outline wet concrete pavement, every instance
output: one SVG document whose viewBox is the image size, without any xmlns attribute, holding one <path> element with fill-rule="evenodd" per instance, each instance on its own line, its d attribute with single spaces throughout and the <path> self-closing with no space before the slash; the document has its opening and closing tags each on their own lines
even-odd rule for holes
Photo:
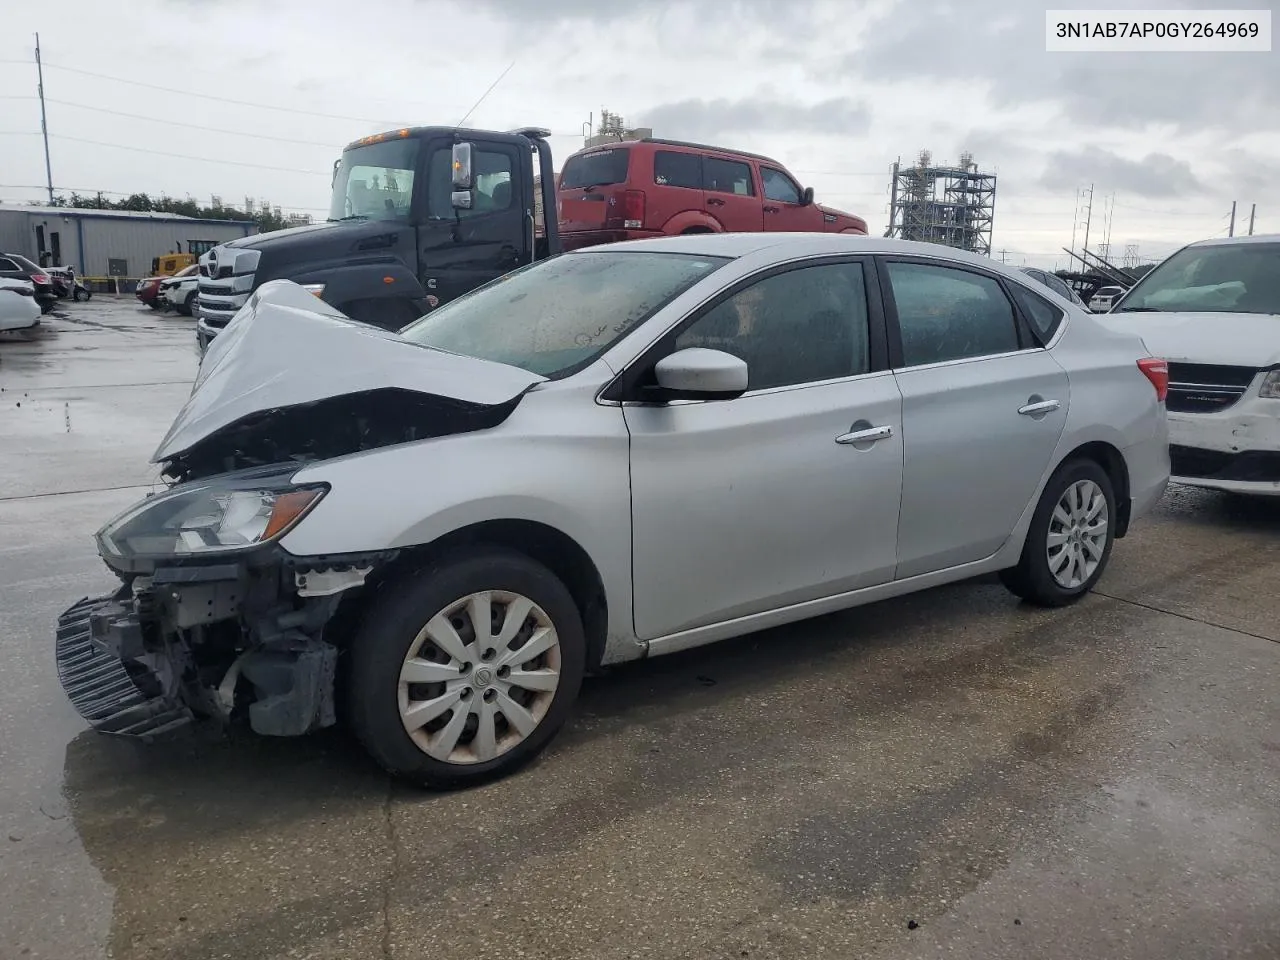
<svg viewBox="0 0 1280 960">
<path fill-rule="evenodd" d="M 145 462 L 187 392 L 196 365 L 191 322 L 100 299 L 68 307 L 31 340 L 0 338 L 0 638 L 0 958 L 430 957 L 775 958 L 1278 958 L 1280 950 L 1280 507 L 1178 488 L 1117 547 L 1099 594 L 1064 612 L 1023 608 L 995 582 L 961 584 L 619 670 L 587 684 L 577 716 L 540 762 L 510 780 L 458 794 L 428 795 L 391 785 L 339 731 L 297 741 L 199 735 L 150 749 L 89 734 L 58 688 L 52 660 L 52 621 L 74 599 L 112 587 L 89 536 L 107 518 L 143 495 L 154 474 Z"/>
</svg>

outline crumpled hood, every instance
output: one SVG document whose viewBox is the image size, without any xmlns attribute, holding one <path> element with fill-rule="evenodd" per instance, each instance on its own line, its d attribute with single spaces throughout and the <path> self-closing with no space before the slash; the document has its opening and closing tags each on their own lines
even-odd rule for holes
<svg viewBox="0 0 1280 960">
<path fill-rule="evenodd" d="M 190 396 L 151 458 L 153 463 L 170 460 L 220 430 L 253 414 L 376 390 L 396 389 L 486 406 L 507 403 L 546 378 L 516 367 L 432 350 L 400 338 L 397 334 L 354 322 L 292 281 L 280 280 L 264 283 L 207 349 Z"/>
<path fill-rule="evenodd" d="M 1094 319 L 1115 330 L 1140 336 L 1153 354 L 1171 362 L 1230 365 L 1262 368 L 1280 364 L 1280 316 L 1267 314 L 1210 312 L 1177 313 L 1121 312 L 1094 315 Z"/>
</svg>

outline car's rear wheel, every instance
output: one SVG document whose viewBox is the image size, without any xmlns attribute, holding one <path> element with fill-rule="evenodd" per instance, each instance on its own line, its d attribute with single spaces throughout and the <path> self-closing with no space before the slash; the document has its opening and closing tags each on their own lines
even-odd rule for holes
<svg viewBox="0 0 1280 960">
<path fill-rule="evenodd" d="M 1108 563 L 1114 541 L 1115 519 L 1118 515 L 1113 485 L 1105 470 L 1092 460 L 1076 459 L 1062 464 L 1047 483 L 1032 519 L 1018 565 L 1001 573 L 1002 582 L 1017 596 L 1041 606 L 1059 607 L 1075 602 L 1094 586 Z"/>
<path fill-rule="evenodd" d="M 349 718 L 359 741 L 384 768 L 398 777 L 423 786 L 446 788 L 481 782 L 511 773 L 538 754 L 564 723 L 577 697 L 585 667 L 586 643 L 580 615 L 569 591 L 548 569 L 516 552 L 485 548 L 454 555 L 380 587 L 351 647 L 348 694 Z"/>
</svg>

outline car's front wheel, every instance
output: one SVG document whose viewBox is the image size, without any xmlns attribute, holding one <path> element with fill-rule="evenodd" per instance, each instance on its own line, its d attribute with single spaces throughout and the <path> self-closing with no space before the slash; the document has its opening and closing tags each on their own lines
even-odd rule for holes
<svg viewBox="0 0 1280 960">
<path fill-rule="evenodd" d="M 1104 571 L 1112 550 L 1117 512 L 1113 486 L 1107 473 L 1093 460 L 1075 459 L 1062 464 L 1047 483 L 1032 519 L 1018 565 L 1001 573 L 1002 582 L 1017 596 L 1041 606 L 1059 607 L 1075 602 L 1092 588 Z"/>
<path fill-rule="evenodd" d="M 569 591 L 551 571 L 521 554 L 499 548 L 454 554 L 419 571 L 381 585 L 351 646 L 348 685 L 349 717 L 355 734 L 372 756 L 392 774 L 419 785 L 444 788 L 468 785 L 509 774 L 538 754 L 564 723 L 577 697 L 585 667 L 586 643 L 580 614 Z"/>
</svg>

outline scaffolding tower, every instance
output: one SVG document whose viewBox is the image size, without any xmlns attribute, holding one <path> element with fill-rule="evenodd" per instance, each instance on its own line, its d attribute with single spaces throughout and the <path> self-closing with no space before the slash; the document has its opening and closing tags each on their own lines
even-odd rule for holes
<svg viewBox="0 0 1280 960">
<path fill-rule="evenodd" d="M 892 172 L 890 221 L 885 236 L 947 245 L 990 257 L 996 184 L 996 174 L 980 172 L 971 154 L 962 153 L 958 165 L 933 165 L 930 151 L 920 151 L 915 166 L 903 169 L 900 160 L 894 162 Z"/>
</svg>

